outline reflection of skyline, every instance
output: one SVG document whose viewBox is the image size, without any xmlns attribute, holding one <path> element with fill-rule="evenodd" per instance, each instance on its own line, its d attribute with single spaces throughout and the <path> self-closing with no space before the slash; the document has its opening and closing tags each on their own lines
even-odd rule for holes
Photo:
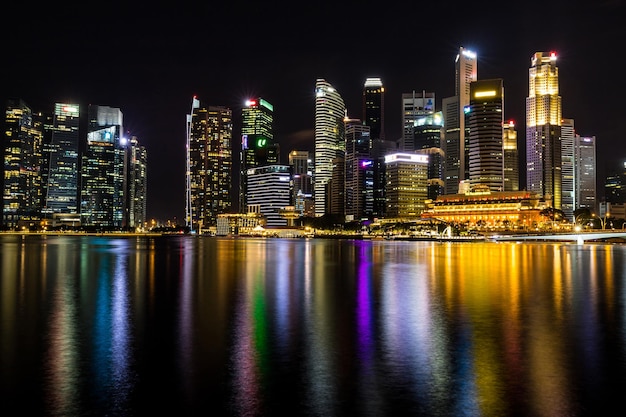
<svg viewBox="0 0 626 417">
<path fill-rule="evenodd" d="M 171 381 L 160 381 L 186 393 L 185 400 L 219 404 L 223 392 L 243 411 L 263 412 L 284 402 L 317 413 L 333 414 L 357 397 L 363 399 L 351 406 L 362 412 L 393 413 L 395 397 L 420 404 L 421 410 L 445 410 L 452 414 L 509 414 L 514 408 L 538 415 L 576 414 L 580 389 L 604 386 L 611 364 L 606 357 L 607 345 L 626 346 L 624 310 L 626 294 L 620 278 L 626 274 L 626 254 L 620 245 L 389 242 L 268 239 L 223 239 L 181 238 L 161 242 L 81 238 L 47 238 L 45 244 L 0 238 L 2 280 L 0 284 L 0 358 L 2 386 L 15 379 L 20 387 L 27 383 L 10 364 L 23 362 L 20 352 L 45 348 L 47 401 L 61 412 L 76 409 L 87 399 L 115 411 L 129 407 L 141 384 L 148 384 L 140 373 L 163 353 L 176 355 L 167 365 L 177 371 Z M 150 335 L 170 326 L 171 348 L 153 345 L 166 339 Z M 286 400 L 272 390 L 279 387 L 294 394 Z M 609 334 L 606 326 L 616 326 L 620 332 Z M 619 360 L 619 347 L 609 353 Z M 610 399 L 610 390 L 596 395 Z M 162 307 L 170 299 L 172 307 Z"/>
</svg>

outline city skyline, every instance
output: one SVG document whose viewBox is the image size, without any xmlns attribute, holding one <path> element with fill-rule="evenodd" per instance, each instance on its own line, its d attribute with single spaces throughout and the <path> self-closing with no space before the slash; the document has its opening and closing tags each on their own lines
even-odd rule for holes
<svg viewBox="0 0 626 417">
<path fill-rule="evenodd" d="M 192 96 L 196 95 L 210 105 L 231 107 L 235 126 L 233 154 L 238 152 L 237 120 L 246 99 L 263 96 L 275 106 L 275 139 L 281 146 L 281 163 L 287 163 L 286 155 L 292 150 L 313 150 L 315 80 L 322 77 L 335 86 L 345 101 L 349 117 L 360 117 L 362 86 L 367 77 L 380 77 L 385 87 L 385 137 L 396 141 L 402 134 L 401 96 L 414 90 L 436 93 L 438 111 L 441 107 L 441 99 L 454 95 L 454 59 L 460 46 L 478 53 L 478 79 L 502 78 L 506 94 L 504 106 L 505 120 L 513 120 L 520 129 L 524 126 L 524 101 L 528 91 L 528 69 L 532 55 L 537 51 L 557 52 L 563 117 L 574 119 L 577 134 L 597 137 L 599 181 L 610 173 L 603 171 L 626 159 L 626 151 L 620 141 L 618 102 L 625 89 L 610 45 L 614 40 L 625 38 L 617 17 L 624 8 L 622 1 L 585 5 L 571 5 L 560 2 L 541 2 L 545 15 L 554 16 L 554 22 L 538 31 L 525 26 L 530 19 L 532 4 L 512 6 L 508 11 L 485 13 L 468 10 L 462 23 L 435 18 L 438 8 L 420 10 L 434 17 L 423 25 L 423 32 L 432 34 L 432 42 L 413 49 L 413 24 L 404 18 L 402 6 L 382 5 L 378 18 L 383 22 L 378 31 L 364 31 L 359 39 L 349 34 L 356 22 L 365 22 L 370 13 L 355 6 L 336 5 L 324 26 L 335 26 L 325 34 L 315 28 L 320 15 L 309 9 L 311 18 L 280 20 L 277 10 L 243 9 L 239 12 L 224 4 L 210 10 L 157 11 L 147 20 L 139 10 L 111 9 L 103 12 L 102 18 L 118 17 L 106 31 L 91 30 L 89 20 L 80 10 L 46 10 L 47 5 L 31 13 L 34 19 L 39 13 L 51 16 L 44 23 L 22 30 L 12 21 L 2 30 L 9 45 L 29 45 L 28 56 L 12 61 L 0 90 L 1 98 L 21 98 L 36 111 L 49 111 L 56 101 L 119 107 L 124 115 L 125 130 L 148 149 L 148 218 L 184 220 L 185 201 L 185 119 Z M 218 62 L 202 55 L 196 39 L 209 33 L 215 40 L 223 32 L 231 41 Z M 266 46 L 242 54 L 245 36 L 235 32 L 259 21 L 264 23 Z M 58 53 L 54 43 L 42 39 L 63 26 L 75 37 L 62 48 L 76 52 L 68 57 Z M 223 16 L 209 29 L 198 22 L 209 14 Z M 98 51 L 113 51 L 115 56 L 104 66 Z M 370 51 L 361 55 L 346 54 L 346 47 Z M 524 155 L 523 133 L 518 131 L 519 155 Z M 503 32 L 493 36 L 494 21 Z"/>
</svg>

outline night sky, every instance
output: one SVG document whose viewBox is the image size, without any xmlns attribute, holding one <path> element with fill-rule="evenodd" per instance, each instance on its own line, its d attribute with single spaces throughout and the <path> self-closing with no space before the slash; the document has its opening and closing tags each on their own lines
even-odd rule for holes
<svg viewBox="0 0 626 417">
<path fill-rule="evenodd" d="M 283 164 L 290 149 L 313 149 L 315 79 L 324 78 L 336 87 L 346 102 L 349 117 L 361 118 L 361 90 L 366 77 L 381 77 L 385 88 L 385 120 L 387 140 L 401 136 L 401 93 L 414 91 L 435 91 L 438 111 L 443 97 L 454 95 L 454 59 L 461 45 L 478 53 L 478 79 L 504 78 L 506 119 L 516 121 L 521 154 L 524 159 L 524 110 L 531 56 L 536 52 L 557 52 L 563 117 L 574 119 L 577 134 L 597 137 L 599 183 L 626 158 L 623 121 L 626 78 L 623 74 L 626 6 L 622 0 L 577 2 L 531 0 L 511 6 L 509 2 L 482 1 L 466 2 L 343 2 L 284 2 L 273 5 L 244 1 L 154 4 L 144 9 L 114 2 L 49 3 L 41 5 L 22 3 L 3 7 L 3 51 L 0 99 L 21 98 L 36 111 L 52 111 L 55 101 L 120 107 L 124 116 L 124 129 L 148 149 L 148 218 L 184 221 L 185 121 L 194 94 L 205 104 L 229 106 L 234 114 L 234 159 L 238 161 L 240 114 L 245 98 L 259 95 L 274 105 L 275 137 L 281 147 Z"/>
</svg>

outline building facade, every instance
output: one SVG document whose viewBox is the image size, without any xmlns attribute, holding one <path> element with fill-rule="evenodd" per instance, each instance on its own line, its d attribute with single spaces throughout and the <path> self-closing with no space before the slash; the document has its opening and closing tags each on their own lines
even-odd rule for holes
<svg viewBox="0 0 626 417">
<path fill-rule="evenodd" d="M 281 211 L 286 207 L 291 206 L 292 183 L 291 182 L 291 170 L 289 165 L 267 165 L 249 169 L 247 173 L 248 179 L 248 194 L 246 197 L 249 207 L 257 207 L 259 213 L 265 216 L 267 227 L 276 227 L 287 226 L 287 219 L 280 215 Z"/>
<path fill-rule="evenodd" d="M 385 140 L 385 90 L 381 78 L 371 77 L 366 79 L 363 89 L 362 98 L 362 120 L 365 125 L 369 126 L 372 140 L 379 139 Z"/>
<path fill-rule="evenodd" d="M 465 114 L 470 101 L 470 83 L 477 80 L 477 54 L 461 46 L 455 60 L 455 95 L 442 99 L 442 110 L 444 118 L 445 132 L 445 141 L 444 145 L 445 157 L 445 194 L 451 194 L 458 193 L 459 183 L 469 177 L 467 148 L 468 132 Z"/>
<path fill-rule="evenodd" d="M 43 126 L 44 120 L 43 115 L 32 111 L 30 107 L 21 99 L 8 99 L 6 103 L 2 146 L 3 150 L 2 197 L 2 227 L 8 229 L 17 229 L 22 222 L 25 227 L 32 222 L 36 223 L 40 216 L 42 201 L 41 172 L 42 160 Z"/>
<path fill-rule="evenodd" d="M 443 124 L 443 116 L 441 112 L 434 112 L 415 119 L 411 143 L 411 147 L 417 153 L 428 155 L 428 198 L 435 199 L 444 193 L 445 182 L 444 181 L 444 169 L 445 153 L 442 148 Z"/>
<path fill-rule="evenodd" d="M 317 79 L 315 87 L 315 126 L 314 141 L 315 153 L 314 157 L 315 169 L 313 174 L 314 184 L 315 216 L 324 216 L 329 208 L 327 204 L 328 197 L 327 195 L 328 185 L 332 178 L 334 159 L 343 158 L 345 151 L 345 134 L 344 119 L 346 115 L 346 108 L 342 97 L 334 87 L 324 79 Z"/>
<path fill-rule="evenodd" d="M 471 96 L 467 116 L 469 131 L 468 149 L 469 173 L 469 180 L 470 186 L 475 187 L 479 185 L 487 186 L 491 191 L 503 191 L 504 186 L 503 139 L 502 141 L 504 119 L 503 115 L 504 99 L 504 89 L 502 79 L 492 79 L 488 80 L 481 80 L 470 83 L 470 92 Z"/>
<path fill-rule="evenodd" d="M 346 217 L 346 221 L 358 220 L 372 216 L 374 199 L 374 165 L 370 153 L 370 126 L 365 125 L 356 120 L 355 122 L 346 124 L 346 138 L 344 194 L 344 212 Z"/>
<path fill-rule="evenodd" d="M 557 61 L 557 57 L 555 53 L 536 52 L 531 59 L 531 66 L 529 70 L 529 94 L 526 100 L 526 143 L 527 189 L 543 196 L 550 205 L 556 209 L 561 209 L 562 187 L 561 122 L 562 120 Z"/>
<path fill-rule="evenodd" d="M 519 155 L 517 139 L 517 132 L 513 121 L 504 122 L 503 129 L 503 137 L 502 141 L 503 145 L 503 161 L 504 165 L 503 169 L 504 191 L 519 191 Z"/>
<path fill-rule="evenodd" d="M 428 197 L 428 155 L 409 153 L 394 153 L 386 156 L 385 160 L 387 184 L 386 191 L 387 204 L 386 217 L 393 218 L 410 218 L 419 217 L 424 210 L 426 201 Z"/>
<path fill-rule="evenodd" d="M 189 201 L 190 209 L 188 225 L 192 231 L 203 233 L 216 226 L 218 214 L 231 212 L 232 206 L 232 134 L 233 130 L 232 121 L 232 109 L 222 106 L 206 106 L 199 103 L 190 117 L 189 160 L 189 185 L 190 197 Z"/>
<path fill-rule="evenodd" d="M 126 183 L 127 176 L 126 153 L 127 139 L 122 137 L 123 127 L 123 116 L 120 109 L 107 106 L 89 105 L 88 110 L 88 123 L 86 149 L 82 156 L 80 205 L 81 225 L 120 229 L 123 225 L 127 208 Z"/>
<path fill-rule="evenodd" d="M 596 140 L 595 136 L 585 136 L 575 135 L 575 199 L 576 209 L 581 208 L 586 208 L 593 212 L 597 209 L 596 177 Z"/>
<path fill-rule="evenodd" d="M 565 118 L 561 123 L 561 173 L 562 179 L 561 204 L 561 208 L 566 218 L 573 220 L 574 211 L 576 210 L 575 179 L 575 135 L 574 120 Z"/>
<path fill-rule="evenodd" d="M 403 128 L 402 137 L 397 147 L 400 152 L 411 152 L 415 150 L 414 135 L 414 128 L 419 120 L 435 112 L 435 93 L 423 91 L 417 93 L 415 90 L 410 93 L 402 93 L 402 112 Z"/>
<path fill-rule="evenodd" d="M 132 136 L 129 142 L 127 154 L 128 180 L 127 204 L 128 210 L 128 226 L 132 229 L 140 229 L 145 227 L 147 222 L 147 172 L 148 168 L 147 151 L 145 147 L 140 145 L 137 137 Z"/>
<path fill-rule="evenodd" d="M 292 202 L 297 212 L 304 216 L 313 216 L 313 184 L 312 179 L 313 163 L 310 157 L 309 151 L 301 150 L 294 150 L 289 153 L 289 162 L 292 172 L 293 187 L 292 194 Z"/>
</svg>

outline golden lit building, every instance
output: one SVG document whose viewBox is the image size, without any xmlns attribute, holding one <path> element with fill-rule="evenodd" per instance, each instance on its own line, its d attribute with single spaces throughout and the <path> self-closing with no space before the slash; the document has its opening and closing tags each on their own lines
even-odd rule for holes
<svg viewBox="0 0 626 417">
<path fill-rule="evenodd" d="M 478 186 L 463 194 L 441 195 L 435 200 L 428 200 L 426 204 L 427 208 L 422 214 L 422 218 L 434 218 L 450 223 L 462 224 L 467 227 L 502 228 L 521 229 L 536 228 L 543 220 L 540 212 L 548 207 L 539 194 L 527 191 L 512 191 L 494 192 L 483 186 Z"/>
</svg>

